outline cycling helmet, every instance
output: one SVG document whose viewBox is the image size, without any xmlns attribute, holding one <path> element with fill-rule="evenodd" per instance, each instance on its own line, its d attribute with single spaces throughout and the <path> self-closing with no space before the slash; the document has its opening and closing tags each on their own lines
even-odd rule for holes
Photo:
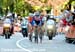
<svg viewBox="0 0 75 52">
<path fill-rule="evenodd" d="M 36 15 L 34 16 L 40 16 L 40 13 L 38 12 L 33 13 Z"/>
</svg>

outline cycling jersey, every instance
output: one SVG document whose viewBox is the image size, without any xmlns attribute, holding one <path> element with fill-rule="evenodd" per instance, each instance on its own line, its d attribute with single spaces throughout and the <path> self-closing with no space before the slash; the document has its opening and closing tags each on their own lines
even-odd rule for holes
<svg viewBox="0 0 75 52">
<path fill-rule="evenodd" d="M 33 19 L 35 25 L 40 25 L 41 26 L 43 22 L 41 17 L 40 16 L 38 17 L 35 16 Z"/>
<path fill-rule="evenodd" d="M 32 22 L 33 18 L 31 17 L 29 17 L 28 20 L 30 22 Z"/>
<path fill-rule="evenodd" d="M 4 21 L 4 23 L 9 24 L 11 24 L 11 20 L 8 18 L 7 17 Z"/>
<path fill-rule="evenodd" d="M 27 28 L 28 24 L 28 21 L 27 20 L 23 20 L 21 24 L 22 29 L 23 28 Z"/>
<path fill-rule="evenodd" d="M 33 17 L 29 17 L 28 20 L 29 24 L 30 23 L 33 27 L 34 25 Z"/>
</svg>

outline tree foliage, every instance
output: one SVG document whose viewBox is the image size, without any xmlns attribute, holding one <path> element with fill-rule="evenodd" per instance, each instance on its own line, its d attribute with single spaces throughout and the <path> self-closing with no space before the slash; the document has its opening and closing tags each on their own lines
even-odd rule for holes
<svg viewBox="0 0 75 52">
<path fill-rule="evenodd" d="M 30 6 L 32 5 L 26 2 L 24 1 L 26 0 L 0 0 L 0 14 L 5 14 L 6 16 L 8 12 L 10 12 L 20 14 L 23 16 L 28 15 L 29 12 L 34 12 L 36 10 L 33 8 L 38 8 L 34 6 Z M 46 3 L 48 1 L 46 0 L 38 0 L 41 2 Z M 40 7 L 39 6 L 39 10 L 42 10 L 44 8 L 42 7 Z M 50 8 L 48 7 L 44 7 L 45 8 Z"/>
</svg>

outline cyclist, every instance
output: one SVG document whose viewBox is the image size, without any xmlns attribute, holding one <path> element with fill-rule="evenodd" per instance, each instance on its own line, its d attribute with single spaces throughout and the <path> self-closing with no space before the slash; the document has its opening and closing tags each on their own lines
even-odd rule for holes
<svg viewBox="0 0 75 52">
<path fill-rule="evenodd" d="M 38 36 L 40 38 L 40 42 L 42 42 L 42 34 L 43 36 L 42 31 L 41 25 L 42 27 L 43 23 L 42 17 L 41 17 L 39 12 L 36 12 L 34 13 L 35 15 L 33 19 L 34 23 L 34 27 L 35 37 L 35 43 L 38 43 Z"/>
<path fill-rule="evenodd" d="M 32 39 L 33 27 L 34 23 L 33 22 L 33 15 L 34 14 L 30 13 L 28 19 L 28 31 L 29 39 L 32 43 Z"/>
</svg>

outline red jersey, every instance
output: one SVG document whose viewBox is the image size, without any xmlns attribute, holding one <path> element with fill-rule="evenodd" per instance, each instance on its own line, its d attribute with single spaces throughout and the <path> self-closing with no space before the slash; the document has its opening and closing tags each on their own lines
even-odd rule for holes
<svg viewBox="0 0 75 52">
<path fill-rule="evenodd" d="M 67 24 L 67 22 L 65 18 L 62 19 L 63 25 L 64 26 L 68 25 Z"/>
<path fill-rule="evenodd" d="M 33 18 L 31 17 L 29 17 L 28 20 L 30 22 L 32 22 Z"/>
</svg>

